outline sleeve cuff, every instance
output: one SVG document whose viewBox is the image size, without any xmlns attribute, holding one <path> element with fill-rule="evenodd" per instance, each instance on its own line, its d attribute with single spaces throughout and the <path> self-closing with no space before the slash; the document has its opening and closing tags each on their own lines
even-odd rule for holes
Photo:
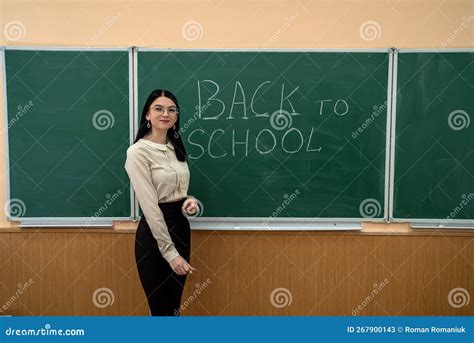
<svg viewBox="0 0 474 343">
<path fill-rule="evenodd" d="M 160 251 L 164 259 L 169 263 L 175 258 L 180 255 L 178 251 L 176 249 L 174 245 L 175 244 L 172 244 L 165 248 L 161 248 Z"/>
</svg>

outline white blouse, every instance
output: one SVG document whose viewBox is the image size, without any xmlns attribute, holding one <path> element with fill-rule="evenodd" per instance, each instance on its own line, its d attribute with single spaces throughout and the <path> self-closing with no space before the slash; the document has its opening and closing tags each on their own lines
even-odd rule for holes
<svg viewBox="0 0 474 343">
<path fill-rule="evenodd" d="M 125 169 L 130 179 L 141 208 L 153 235 L 158 243 L 158 247 L 163 257 L 169 262 L 179 255 L 171 238 L 161 210 L 158 203 L 175 201 L 188 197 L 188 192 L 190 177 L 187 162 L 182 162 L 177 159 L 174 149 L 174 147 L 170 141 L 166 144 L 155 143 L 146 139 L 142 138 L 127 149 L 127 156 L 125 164 Z"/>
</svg>

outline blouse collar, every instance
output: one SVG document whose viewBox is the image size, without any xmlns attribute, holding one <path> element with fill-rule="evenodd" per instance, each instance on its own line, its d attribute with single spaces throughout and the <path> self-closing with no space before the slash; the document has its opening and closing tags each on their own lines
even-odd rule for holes
<svg viewBox="0 0 474 343">
<path fill-rule="evenodd" d="M 163 151 L 167 151 L 167 147 L 173 150 L 174 150 L 174 147 L 172 143 L 168 140 L 167 144 L 158 143 L 142 138 L 138 141 L 140 141 L 151 147 L 153 147 Z"/>
</svg>

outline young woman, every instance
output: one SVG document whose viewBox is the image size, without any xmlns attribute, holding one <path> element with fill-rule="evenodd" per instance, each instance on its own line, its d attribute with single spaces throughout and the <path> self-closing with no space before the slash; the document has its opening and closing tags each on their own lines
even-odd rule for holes
<svg viewBox="0 0 474 343">
<path fill-rule="evenodd" d="M 179 132 L 179 105 L 175 96 L 167 90 L 155 90 L 148 97 L 144 106 L 138 132 L 133 145 L 128 148 L 125 169 L 129 177 L 143 213 L 137 229 L 135 241 L 135 257 L 140 280 L 146 295 L 152 316 L 180 316 L 180 303 L 187 275 L 196 269 L 189 264 L 191 242 L 189 222 L 185 214 L 194 214 L 198 209 L 197 199 L 187 195 L 190 179 L 186 152 Z"/>
</svg>

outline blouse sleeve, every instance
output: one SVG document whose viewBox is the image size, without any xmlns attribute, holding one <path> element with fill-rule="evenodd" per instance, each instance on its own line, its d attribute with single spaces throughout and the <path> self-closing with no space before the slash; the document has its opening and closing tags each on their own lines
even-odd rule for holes
<svg viewBox="0 0 474 343">
<path fill-rule="evenodd" d="M 125 168 L 130 179 L 141 208 L 145 216 L 147 222 L 156 241 L 161 254 L 168 263 L 179 255 L 171 238 L 161 210 L 158 204 L 158 196 L 155 188 L 152 182 L 151 171 L 145 157 L 141 155 L 137 150 L 127 149 L 127 158 L 125 164 Z"/>
</svg>

